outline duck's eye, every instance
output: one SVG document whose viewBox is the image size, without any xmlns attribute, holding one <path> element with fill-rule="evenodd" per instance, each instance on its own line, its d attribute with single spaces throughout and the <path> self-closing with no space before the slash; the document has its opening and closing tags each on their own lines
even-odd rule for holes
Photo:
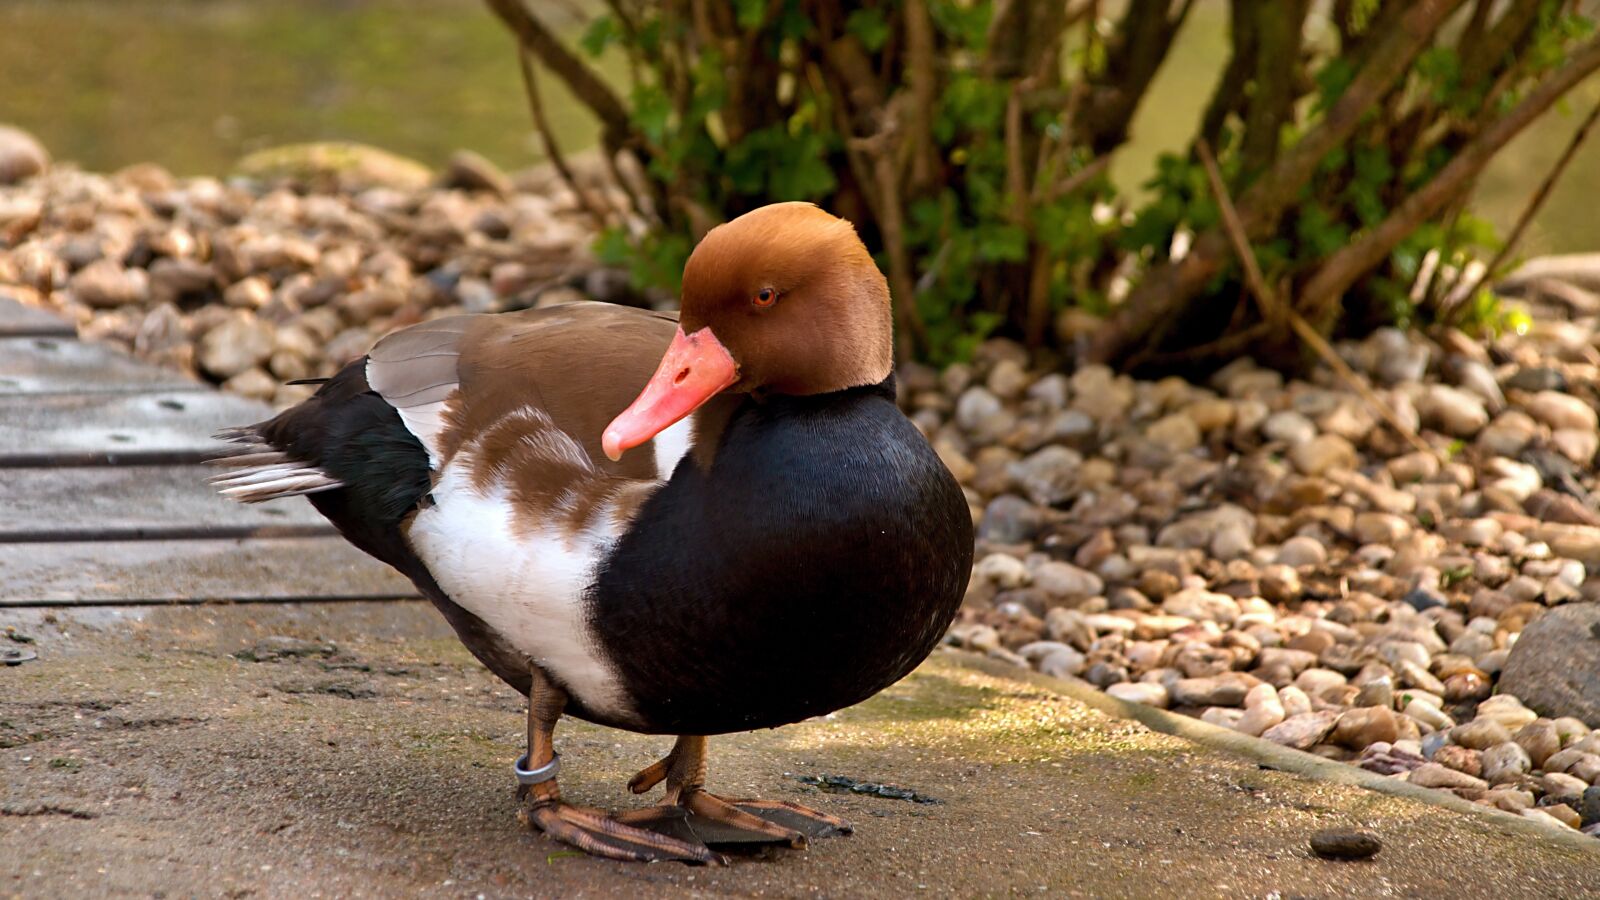
<svg viewBox="0 0 1600 900">
<path fill-rule="evenodd" d="M 777 290 L 770 288 L 763 288 L 756 293 L 752 299 L 753 306 L 764 308 L 774 305 L 778 298 L 778 294 Z"/>
</svg>

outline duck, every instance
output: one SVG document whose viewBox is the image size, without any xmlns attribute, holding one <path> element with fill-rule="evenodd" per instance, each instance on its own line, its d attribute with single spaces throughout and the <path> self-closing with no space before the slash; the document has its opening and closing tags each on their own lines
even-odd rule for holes
<svg viewBox="0 0 1600 900">
<path fill-rule="evenodd" d="M 932 653 L 956 615 L 970 576 L 974 548 L 971 512 L 960 485 L 896 402 L 893 320 L 888 284 L 852 224 L 809 203 L 779 203 L 752 210 L 706 232 L 685 262 L 676 314 L 586 301 L 523 311 L 442 317 L 389 333 L 300 403 L 261 423 L 224 430 L 216 488 L 246 504 L 304 496 L 351 544 L 409 577 L 483 666 L 528 698 L 527 750 L 514 764 L 522 822 L 589 854 L 619 860 L 726 864 L 722 846 L 758 842 L 802 848 L 813 838 L 852 831 L 848 821 L 791 801 L 725 798 L 707 789 L 708 737 L 793 724 L 859 703 L 903 678 Z M 629 780 L 635 795 L 665 786 L 659 805 L 612 814 L 562 801 L 553 732 L 564 715 L 631 732 L 675 736 L 671 751 Z"/>
</svg>

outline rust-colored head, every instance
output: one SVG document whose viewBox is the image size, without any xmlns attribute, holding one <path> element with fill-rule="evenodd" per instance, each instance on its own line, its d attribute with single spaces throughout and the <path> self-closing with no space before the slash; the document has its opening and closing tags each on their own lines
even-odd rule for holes
<svg viewBox="0 0 1600 900">
<path fill-rule="evenodd" d="M 889 375 L 893 362 L 892 315 L 888 285 L 850 223 L 807 203 L 781 203 L 762 207 L 711 230 L 694 250 L 684 269 L 679 331 L 657 371 L 637 400 L 606 429 L 602 443 L 611 458 L 648 440 L 723 390 L 772 392 L 799 395 L 823 393 L 879 382 Z"/>
</svg>

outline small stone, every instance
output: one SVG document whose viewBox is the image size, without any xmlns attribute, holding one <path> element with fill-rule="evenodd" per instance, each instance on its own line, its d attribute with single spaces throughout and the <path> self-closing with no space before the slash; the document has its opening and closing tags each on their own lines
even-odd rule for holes
<svg viewBox="0 0 1600 900">
<path fill-rule="evenodd" d="M 1235 678 L 1218 676 L 1195 678 L 1180 678 L 1171 684 L 1171 695 L 1174 703 L 1181 706 L 1202 707 L 1211 706 L 1236 707 L 1242 705 L 1251 689 L 1248 684 Z"/>
<path fill-rule="evenodd" d="M 50 156 L 41 143 L 30 134 L 16 127 L 0 125 L 0 186 L 17 184 L 25 179 L 44 173 L 50 167 Z"/>
<path fill-rule="evenodd" d="M 1359 707 L 1377 707 L 1392 708 L 1394 698 L 1394 682 L 1389 676 L 1382 676 L 1371 680 L 1361 685 L 1354 701 L 1355 705 Z"/>
<path fill-rule="evenodd" d="M 260 276 L 251 276 L 232 284 L 224 291 L 223 298 L 225 303 L 230 306 L 251 309 L 259 309 L 267 304 L 273 297 L 271 282 Z"/>
<path fill-rule="evenodd" d="M 1479 397 L 1457 388 L 1441 384 L 1431 384 L 1426 387 L 1417 403 L 1418 411 L 1421 415 L 1424 423 L 1454 437 L 1469 438 L 1475 435 L 1489 423 L 1490 417 L 1483 400 Z"/>
<path fill-rule="evenodd" d="M 1553 723 L 1548 720 L 1540 719 L 1528 724 L 1513 735 L 1513 741 L 1527 752 L 1534 768 L 1543 768 L 1551 755 L 1561 749 L 1560 740 Z"/>
<path fill-rule="evenodd" d="M 1288 603 L 1301 599 L 1303 587 L 1299 574 L 1294 567 L 1278 562 L 1262 568 L 1259 580 L 1259 586 L 1263 597 L 1271 603 Z"/>
<path fill-rule="evenodd" d="M 80 302 L 95 308 L 111 308 L 131 304 L 143 304 L 149 297 L 149 277 L 143 269 L 125 269 L 118 263 L 109 259 L 100 259 L 90 264 L 72 277 L 69 286 L 73 294 Z"/>
<path fill-rule="evenodd" d="M 1447 744 L 1438 748 L 1432 758 L 1433 761 L 1452 769 L 1474 777 L 1480 777 L 1483 771 L 1482 754 L 1478 751 L 1450 744 Z"/>
<path fill-rule="evenodd" d="M 1523 810 L 1522 816 L 1542 823 L 1550 827 L 1564 829 L 1568 827 L 1564 821 L 1543 808 L 1534 808 Z"/>
<path fill-rule="evenodd" d="M 1547 795 L 1560 801 L 1570 800 L 1577 801 L 1589 786 L 1577 777 L 1563 773 L 1547 773 L 1542 777 L 1541 782 Z"/>
<path fill-rule="evenodd" d="M 989 581 L 1002 590 L 1010 590 L 1026 586 L 1031 582 L 1031 576 L 1025 564 L 1015 557 L 1005 553 L 993 553 L 984 557 L 974 566 L 973 577 Z"/>
<path fill-rule="evenodd" d="M 1504 811 L 1520 814 L 1524 810 L 1534 808 L 1535 798 L 1531 792 L 1502 786 L 1491 790 L 1485 797 L 1491 806 Z"/>
<path fill-rule="evenodd" d="M 1075 489 L 1077 471 L 1083 462 L 1083 456 L 1076 451 L 1059 445 L 1050 445 L 1008 466 L 1010 475 L 1034 503 L 1044 506 L 1050 506 L 1072 497 Z"/>
<path fill-rule="evenodd" d="M 1333 743 L 1357 750 L 1381 741 L 1393 743 L 1398 737 L 1398 722 L 1395 714 L 1390 708 L 1373 706 L 1346 710 L 1339 718 L 1329 740 Z"/>
<path fill-rule="evenodd" d="M 1513 782 L 1532 771 L 1532 764 L 1525 750 L 1517 744 L 1508 741 L 1490 747 L 1482 751 L 1480 776 L 1492 784 L 1501 784 Z"/>
<path fill-rule="evenodd" d="M 272 399 L 277 389 L 277 380 L 260 368 L 250 368 L 231 377 L 222 384 L 224 389 L 241 396 L 265 400 Z"/>
<path fill-rule="evenodd" d="M 1044 656 L 1037 662 L 1037 668 L 1042 674 L 1057 678 L 1072 678 L 1081 675 L 1087 667 L 1087 658 L 1075 649 L 1070 647 L 1063 647 Z"/>
<path fill-rule="evenodd" d="M 1486 750 L 1497 745 L 1509 743 L 1513 740 L 1510 733 L 1500 722 L 1485 718 L 1480 715 L 1476 720 L 1457 726 L 1451 730 L 1450 737 L 1453 742 L 1461 746 L 1479 750 Z"/>
<path fill-rule="evenodd" d="M 1015 544 L 1031 541 L 1042 525 L 1043 517 L 1038 508 L 1020 497 L 1004 494 L 993 498 L 985 508 L 976 533 L 979 538 L 1003 544 Z"/>
<path fill-rule="evenodd" d="M 1452 789 L 1467 789 L 1486 790 L 1490 786 L 1483 780 L 1452 769 L 1435 762 L 1429 762 L 1412 771 L 1409 777 L 1411 783 L 1422 787 Z"/>
<path fill-rule="evenodd" d="M 1267 740 L 1296 749 L 1305 750 L 1322 741 L 1334 727 L 1340 715 L 1337 711 L 1325 710 L 1291 717 L 1264 732 L 1261 736 Z"/>
<path fill-rule="evenodd" d="M 471 191 L 486 191 L 501 197 L 509 196 L 514 190 L 510 178 L 491 161 L 479 154 L 469 150 L 459 150 L 453 153 L 441 178 L 441 187 Z"/>
<path fill-rule="evenodd" d="M 1582 794 L 1579 809 L 1582 825 L 1586 827 L 1600 823 L 1600 785 L 1588 787 Z"/>
<path fill-rule="evenodd" d="M 1492 545 L 1502 533 L 1503 527 L 1499 521 L 1489 518 L 1477 518 L 1465 520 L 1455 520 L 1445 523 L 1438 529 L 1439 533 L 1447 539 L 1473 547 L 1486 547 Z"/>
<path fill-rule="evenodd" d="M 1295 536 L 1281 544 L 1275 562 L 1297 569 L 1306 566 L 1321 566 L 1326 560 L 1327 552 L 1321 543 L 1312 538 L 1304 536 Z"/>
<path fill-rule="evenodd" d="M 1090 572 L 1068 563 L 1056 561 L 1049 561 L 1039 565 L 1032 573 L 1032 584 L 1055 598 L 1099 596 L 1105 588 L 1102 579 Z"/>
<path fill-rule="evenodd" d="M 250 313 L 240 311 L 207 332 L 200 340 L 197 354 L 200 365 L 208 373 L 220 379 L 227 379 L 258 366 L 267 361 L 274 349 L 275 339 L 271 324 L 257 319 Z"/>
<path fill-rule="evenodd" d="M 1169 701 L 1167 690 L 1160 684 L 1144 682 L 1112 684 L 1104 690 L 1107 695 L 1129 702 L 1166 709 Z"/>
<path fill-rule="evenodd" d="M 1581 826 L 1581 815 L 1568 804 L 1558 803 L 1540 808 L 1543 812 L 1570 828 L 1577 829 Z"/>
<path fill-rule="evenodd" d="M 962 393 L 957 402 L 955 416 L 956 425 L 965 431 L 975 431 L 989 418 L 1003 411 L 1002 402 L 984 387 L 973 387 Z"/>
<path fill-rule="evenodd" d="M 1344 438 L 1334 434 L 1323 434 L 1290 448 L 1288 455 L 1290 460 L 1301 473 L 1310 476 L 1317 476 L 1335 470 L 1353 469 L 1357 461 L 1356 449 Z"/>
<path fill-rule="evenodd" d="M 1569 429 L 1563 428 L 1552 431 L 1550 442 L 1557 451 L 1579 465 L 1589 466 L 1600 448 L 1600 435 L 1593 431 L 1581 429 Z"/>
<path fill-rule="evenodd" d="M 1378 853 L 1382 848 L 1382 842 L 1376 835 L 1369 832 L 1345 829 L 1332 829 L 1318 832 L 1311 837 L 1310 846 L 1313 852 L 1323 858 L 1342 860 L 1358 860 L 1370 858 Z"/>
<path fill-rule="evenodd" d="M 1251 689 L 1245 699 L 1245 713 L 1239 719 L 1235 727 L 1239 732 L 1253 736 L 1260 736 L 1267 730 L 1277 726 L 1286 720 L 1286 712 L 1279 694 L 1271 684 L 1259 684 Z"/>
<path fill-rule="evenodd" d="M 1498 723 L 1509 732 L 1513 732 L 1538 718 L 1537 714 L 1523 705 L 1519 697 L 1508 693 L 1501 693 L 1487 699 L 1480 704 L 1477 711 L 1477 719 L 1489 719 Z M 1479 667 L 1489 671 L 1484 664 L 1485 660 L 1478 660 Z"/>
<path fill-rule="evenodd" d="M 996 363 L 990 373 L 986 385 L 991 392 L 1002 400 L 1011 401 L 1020 397 L 1028 385 L 1029 377 L 1023 365 L 1015 359 L 1005 358 Z"/>
<path fill-rule="evenodd" d="M 1203 436 L 1199 427 L 1191 417 L 1181 414 L 1168 415 L 1154 423 L 1146 429 L 1145 435 L 1147 439 L 1173 454 L 1185 453 L 1199 446 Z"/>
<path fill-rule="evenodd" d="M 1393 544 L 1405 538 L 1411 531 L 1410 524 L 1400 516 L 1381 512 L 1363 512 L 1356 515 L 1354 525 L 1354 534 L 1357 540 L 1363 543 Z"/>
<path fill-rule="evenodd" d="M 1511 409 L 1503 412 L 1479 433 L 1477 442 L 1480 447 L 1501 457 L 1513 457 L 1521 453 L 1538 435 L 1538 425 L 1530 416 L 1519 410 Z"/>
<path fill-rule="evenodd" d="M 1440 730 L 1453 727 L 1455 723 L 1451 718 L 1443 713 L 1438 706 L 1419 699 L 1412 699 L 1406 705 L 1403 711 L 1405 715 L 1420 723 L 1436 730 Z"/>
<path fill-rule="evenodd" d="M 1227 624 L 1233 623 L 1239 616 L 1239 602 L 1228 595 L 1216 593 L 1200 588 L 1191 588 L 1178 591 L 1165 598 L 1161 604 L 1162 611 L 1170 615 L 1180 616 L 1199 621 L 1212 621 Z"/>
<path fill-rule="evenodd" d="M 1262 434 L 1269 440 L 1283 443 L 1292 447 L 1309 442 L 1317 435 L 1315 424 L 1304 415 L 1293 411 L 1283 411 L 1268 416 L 1263 422 L 1261 428 Z"/>
<path fill-rule="evenodd" d="M 1554 429 L 1577 429 L 1593 432 L 1600 426 L 1595 409 L 1579 398 L 1555 390 L 1544 390 L 1533 395 L 1521 405 L 1530 415 Z"/>
<path fill-rule="evenodd" d="M 1509 390 L 1519 390 L 1527 392 L 1554 391 L 1567 391 L 1568 381 L 1559 369 L 1544 367 L 1519 368 L 1505 383 L 1504 387 Z"/>
</svg>

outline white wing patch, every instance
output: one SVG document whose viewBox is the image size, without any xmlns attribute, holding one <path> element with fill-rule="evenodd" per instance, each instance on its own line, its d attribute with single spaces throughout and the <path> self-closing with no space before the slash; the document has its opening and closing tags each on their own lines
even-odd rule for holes
<svg viewBox="0 0 1600 900">
<path fill-rule="evenodd" d="M 446 407 L 446 401 L 442 400 L 412 407 L 396 407 L 396 411 L 400 416 L 405 427 L 420 441 L 428 455 L 430 469 L 437 469 L 440 462 L 438 449 L 440 433 L 443 429 L 443 413 Z"/>
</svg>

